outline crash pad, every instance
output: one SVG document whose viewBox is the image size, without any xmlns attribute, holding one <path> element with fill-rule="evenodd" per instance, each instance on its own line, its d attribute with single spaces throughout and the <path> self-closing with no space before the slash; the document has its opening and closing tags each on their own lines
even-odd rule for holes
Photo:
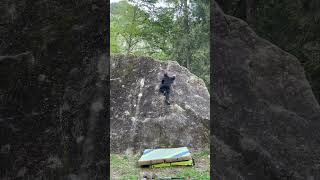
<svg viewBox="0 0 320 180">
<path fill-rule="evenodd" d="M 191 154 L 187 147 L 182 147 L 178 148 L 167 148 L 149 149 L 145 149 L 141 157 L 138 161 L 138 164 L 141 166 L 146 165 L 161 164 L 159 163 L 173 162 L 190 160 L 192 159 Z"/>
<path fill-rule="evenodd" d="M 157 164 L 151 165 L 151 168 L 160 168 L 164 167 L 179 166 L 191 166 L 193 165 L 193 161 L 192 159 L 190 160 L 183 161 L 173 162 L 168 162 Z"/>
</svg>

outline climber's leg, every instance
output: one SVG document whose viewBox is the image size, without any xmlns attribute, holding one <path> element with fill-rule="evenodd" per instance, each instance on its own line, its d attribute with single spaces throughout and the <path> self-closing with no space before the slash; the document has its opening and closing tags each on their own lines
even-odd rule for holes
<svg viewBox="0 0 320 180">
<path fill-rule="evenodd" d="M 170 89 L 168 89 L 166 90 L 164 96 L 165 94 L 165 101 L 169 106 L 170 104 L 169 99 Z"/>
<path fill-rule="evenodd" d="M 166 86 L 161 85 L 159 89 L 160 92 L 164 94 L 165 94 L 165 90 L 166 92 L 165 87 Z"/>
</svg>

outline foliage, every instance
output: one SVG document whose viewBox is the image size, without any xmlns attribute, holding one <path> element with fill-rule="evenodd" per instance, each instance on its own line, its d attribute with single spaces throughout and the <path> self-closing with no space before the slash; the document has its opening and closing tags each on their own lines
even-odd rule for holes
<svg viewBox="0 0 320 180">
<path fill-rule="evenodd" d="M 311 50 L 305 48 L 307 44 L 314 43 L 320 43 L 320 0 L 285 0 L 281 1 L 271 0 L 256 0 L 257 4 L 257 12 L 256 16 L 257 22 L 256 27 L 252 27 L 256 30 L 257 34 L 277 45 L 281 48 L 294 55 L 298 58 L 304 67 L 309 81 L 319 102 L 320 100 L 320 58 L 319 54 L 320 50 L 320 46 L 313 46 Z M 246 8 L 245 0 L 217 0 L 221 7 L 226 13 L 246 20 L 246 17 L 244 12 Z M 312 54 L 314 53 L 319 55 L 314 56 Z"/>
<path fill-rule="evenodd" d="M 111 52 L 123 52 L 129 54 L 139 47 L 139 43 L 143 43 L 143 38 L 144 29 L 147 28 L 148 20 L 148 14 L 137 7 L 132 5 L 125 1 L 121 1 L 118 3 L 116 3 L 111 6 L 111 48 L 112 46 Z"/>
<path fill-rule="evenodd" d="M 204 80 L 207 85 L 209 85 L 209 70 L 210 66 L 209 49 L 209 0 L 166 0 L 162 1 L 156 0 L 134 0 L 129 2 L 123 1 L 111 4 L 111 53 L 134 54 L 134 55 L 149 56 L 155 59 L 162 60 L 176 60 L 181 65 L 185 66 L 192 72 Z"/>
</svg>

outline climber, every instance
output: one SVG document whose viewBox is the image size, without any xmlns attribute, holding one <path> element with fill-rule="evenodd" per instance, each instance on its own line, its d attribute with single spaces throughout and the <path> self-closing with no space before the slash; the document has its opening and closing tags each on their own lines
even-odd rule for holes
<svg viewBox="0 0 320 180">
<path fill-rule="evenodd" d="M 169 99 L 170 89 L 171 84 L 173 83 L 175 79 L 175 75 L 172 76 L 174 77 L 169 77 L 167 73 L 165 73 L 160 86 L 160 89 L 159 89 L 161 93 L 163 93 L 166 99 L 165 98 L 165 102 L 169 105 L 170 105 Z"/>
</svg>

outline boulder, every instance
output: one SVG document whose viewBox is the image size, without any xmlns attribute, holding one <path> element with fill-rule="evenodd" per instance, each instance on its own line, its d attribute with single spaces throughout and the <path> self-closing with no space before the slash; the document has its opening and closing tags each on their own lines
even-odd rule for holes
<svg viewBox="0 0 320 180">
<path fill-rule="evenodd" d="M 194 75 L 174 61 L 157 61 L 150 58 L 142 57 L 139 58 L 131 56 L 116 56 L 111 59 L 111 96 L 110 100 L 111 114 L 111 130 L 110 134 L 111 144 L 111 152 L 136 151 L 146 148 L 167 147 L 175 147 L 184 146 L 201 148 L 209 146 L 209 120 L 210 112 L 209 93 L 203 80 Z M 159 91 L 159 86 L 165 72 L 168 72 L 168 76 L 176 75 L 170 96 L 171 106 L 165 103 L 165 98 Z"/>
<path fill-rule="evenodd" d="M 0 179 L 25 179 L 21 177 L 32 179 L 91 179 L 107 179 L 107 162 L 106 154 L 108 147 L 108 122 L 106 115 L 108 107 L 108 99 L 107 82 L 109 75 L 103 74 L 108 72 L 108 65 L 109 60 L 105 54 L 108 42 L 107 38 L 109 31 L 106 25 L 109 20 L 108 13 L 109 1 L 56 1 L 36 0 L 32 1 L 22 0 L 4 0 L 0 5 L 0 122 L 1 141 L 0 166 Z"/>
<path fill-rule="evenodd" d="M 211 13 L 212 17 L 211 27 L 212 31 L 211 36 L 212 47 L 213 85 L 211 120 L 213 124 L 213 130 L 211 140 L 213 151 L 216 155 L 213 162 L 214 169 L 213 173 L 216 179 L 280 179 L 302 180 L 309 179 L 319 179 L 320 166 L 320 135 L 319 131 L 320 109 L 305 75 L 304 71 L 297 58 L 258 36 L 245 22 L 237 18 L 224 14 L 216 3 L 212 3 Z"/>
</svg>

